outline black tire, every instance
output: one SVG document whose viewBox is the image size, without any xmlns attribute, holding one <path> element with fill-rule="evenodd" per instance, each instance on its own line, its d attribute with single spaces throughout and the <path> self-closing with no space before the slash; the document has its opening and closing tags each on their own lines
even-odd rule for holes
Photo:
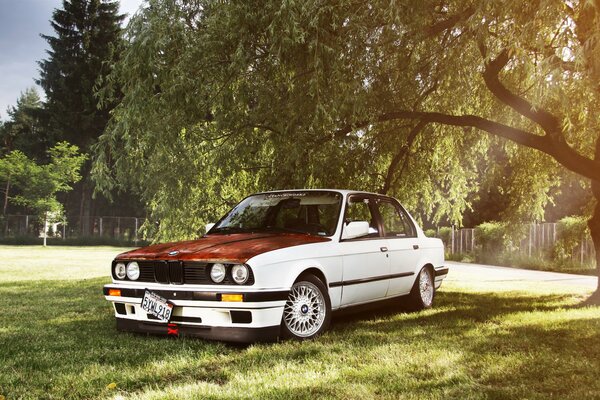
<svg viewBox="0 0 600 400">
<path fill-rule="evenodd" d="M 426 266 L 420 270 L 416 278 L 410 293 L 405 299 L 406 308 L 411 311 L 418 311 L 432 307 L 435 294 L 435 286 L 432 268 Z"/>
<path fill-rule="evenodd" d="M 308 274 L 299 277 L 292 287 L 285 306 L 281 325 L 282 337 L 290 339 L 301 340 L 313 339 L 323 333 L 329 326 L 332 314 L 331 307 L 331 303 L 326 286 L 320 279 L 313 275 Z"/>
</svg>

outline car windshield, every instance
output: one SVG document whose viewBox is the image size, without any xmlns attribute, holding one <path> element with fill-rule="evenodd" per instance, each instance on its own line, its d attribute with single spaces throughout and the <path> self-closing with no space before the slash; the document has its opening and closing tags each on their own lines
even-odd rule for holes
<svg viewBox="0 0 600 400">
<path fill-rule="evenodd" d="M 340 193 L 324 191 L 297 191 L 293 192 L 277 192 L 254 195 L 245 199 L 235 207 L 211 229 L 209 233 L 268 232 L 292 232 L 322 236 L 330 236 L 334 234 L 341 207 L 342 196 Z"/>
</svg>

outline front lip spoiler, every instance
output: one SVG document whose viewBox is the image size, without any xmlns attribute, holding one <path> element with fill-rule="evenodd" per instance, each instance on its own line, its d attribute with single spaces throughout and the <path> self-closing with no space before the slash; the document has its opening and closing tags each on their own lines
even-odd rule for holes
<svg viewBox="0 0 600 400">
<path fill-rule="evenodd" d="M 283 301 L 287 300 L 289 294 L 289 290 L 270 291 L 244 292 L 229 292 L 182 290 L 163 290 L 149 289 L 153 292 L 165 298 L 173 300 L 186 300 L 209 301 L 221 302 L 221 294 L 231 293 L 242 294 L 244 302 L 262 302 Z M 146 289 L 142 288 L 120 288 L 113 285 L 107 285 L 103 287 L 103 294 L 109 297 L 109 289 L 121 289 L 121 297 L 138 298 L 143 298 Z"/>
<path fill-rule="evenodd" d="M 176 328 L 177 336 L 186 336 L 228 342 L 248 343 L 259 342 L 269 342 L 276 341 L 280 334 L 280 325 L 256 328 L 244 327 L 220 327 L 191 325 L 167 324 L 126 319 L 122 318 L 116 318 L 117 330 L 121 331 L 142 333 L 158 335 L 170 335 L 174 328 Z"/>
</svg>

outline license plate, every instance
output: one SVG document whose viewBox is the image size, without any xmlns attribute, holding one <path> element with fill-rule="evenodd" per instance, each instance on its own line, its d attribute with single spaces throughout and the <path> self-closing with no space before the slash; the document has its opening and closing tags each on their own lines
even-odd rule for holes
<svg viewBox="0 0 600 400">
<path fill-rule="evenodd" d="M 165 299 L 157 294 L 150 291 L 146 290 L 143 297 L 141 305 L 142 309 L 148 313 L 158 318 L 162 322 L 169 322 L 173 309 L 173 305 Z"/>
</svg>

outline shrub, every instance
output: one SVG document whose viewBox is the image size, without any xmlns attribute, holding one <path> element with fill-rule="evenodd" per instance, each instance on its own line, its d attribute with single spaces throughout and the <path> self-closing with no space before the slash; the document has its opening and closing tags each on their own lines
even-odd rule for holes
<svg viewBox="0 0 600 400">
<path fill-rule="evenodd" d="M 437 233 L 435 229 L 428 229 L 424 231 L 425 235 L 428 237 L 434 238 L 437 237 Z"/>
<path fill-rule="evenodd" d="M 446 246 L 448 246 L 451 240 L 451 236 L 452 228 L 450 227 L 442 227 L 438 229 L 438 237 L 443 241 Z"/>
<path fill-rule="evenodd" d="M 580 216 L 570 216 L 562 219 L 558 222 L 557 238 L 558 238 L 554 245 L 552 255 L 554 260 L 560 262 L 565 262 L 571 259 L 575 248 L 581 245 L 583 239 L 586 238 L 589 233 L 586 217 Z"/>
</svg>

